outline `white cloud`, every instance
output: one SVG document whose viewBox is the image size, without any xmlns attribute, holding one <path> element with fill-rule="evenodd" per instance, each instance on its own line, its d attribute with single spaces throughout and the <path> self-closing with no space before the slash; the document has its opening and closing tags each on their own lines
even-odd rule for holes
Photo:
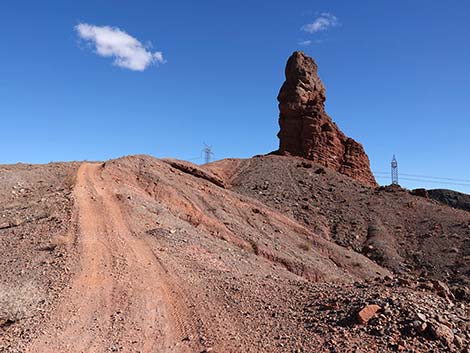
<svg viewBox="0 0 470 353">
<path fill-rule="evenodd" d="M 302 40 L 297 43 L 298 45 L 303 46 L 310 46 L 315 44 L 316 45 L 321 44 L 325 42 L 325 39 L 315 39 L 313 40 Z"/>
<path fill-rule="evenodd" d="M 308 46 L 312 44 L 312 41 L 310 40 L 306 40 L 298 42 L 298 45 L 303 46 Z"/>
<path fill-rule="evenodd" d="M 329 13 L 321 13 L 313 22 L 302 26 L 301 30 L 312 34 L 317 32 L 329 30 L 327 29 L 332 28 L 338 26 L 339 24 L 337 17 Z"/>
<path fill-rule="evenodd" d="M 84 23 L 81 23 L 74 27 L 80 38 L 93 43 L 96 49 L 96 54 L 105 57 L 114 57 L 114 64 L 120 67 L 129 69 L 135 71 L 143 71 L 152 64 L 160 64 L 165 63 L 163 53 L 159 51 L 152 53 L 139 41 L 125 32 L 116 27 L 104 26 L 96 26 Z"/>
</svg>

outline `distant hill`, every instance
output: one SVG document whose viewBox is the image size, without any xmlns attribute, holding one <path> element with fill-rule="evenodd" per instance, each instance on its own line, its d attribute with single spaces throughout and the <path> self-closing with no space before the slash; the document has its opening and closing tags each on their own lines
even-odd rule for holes
<svg viewBox="0 0 470 353">
<path fill-rule="evenodd" d="M 454 208 L 462 209 L 463 210 L 470 211 L 470 195 L 451 190 L 445 189 L 433 189 L 428 191 L 429 197 L 442 203 L 450 206 Z"/>
</svg>

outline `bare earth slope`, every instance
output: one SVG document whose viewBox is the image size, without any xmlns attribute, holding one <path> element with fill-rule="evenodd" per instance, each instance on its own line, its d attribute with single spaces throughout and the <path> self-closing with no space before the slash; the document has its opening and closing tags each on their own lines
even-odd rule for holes
<svg viewBox="0 0 470 353">
<path fill-rule="evenodd" d="M 63 166 L 68 172 L 57 178 L 76 180 L 73 191 L 62 190 L 72 202 L 64 204 L 66 230 L 73 242 L 63 250 L 63 257 L 71 260 L 60 265 L 59 270 L 70 269 L 52 301 L 41 305 L 42 314 L 33 313 L 33 319 L 19 319 L 0 326 L 0 352 L 213 352 L 367 352 L 404 350 L 418 352 L 464 350 L 468 340 L 468 302 L 463 288 L 459 298 L 424 277 L 417 282 L 414 272 L 397 268 L 402 274 L 396 276 L 363 254 L 364 239 L 353 237 L 340 226 L 348 223 L 337 221 L 336 232 L 330 232 L 333 215 L 346 218 L 347 212 L 338 207 L 343 182 L 348 190 L 354 190 L 372 204 L 387 203 L 392 194 L 374 199 L 375 189 L 357 185 L 348 178 L 323 170 L 327 174 L 302 175 L 304 170 L 315 172 L 317 168 L 303 165 L 300 159 L 275 156 L 251 159 L 222 161 L 203 168 L 177 160 L 159 160 L 146 156 L 131 156 L 103 163 Z M 304 200 L 302 183 L 317 181 L 317 175 L 337 191 L 328 191 L 334 199 L 315 206 Z M 468 213 L 452 210 L 452 215 L 439 205 L 445 214 L 465 230 L 457 232 L 460 252 L 467 251 Z M 359 324 L 358 311 L 374 303 L 380 310 L 365 324 Z M 40 228 L 35 233 L 5 234 L 13 244 L 23 237 L 33 242 L 39 236 Z M 353 207 L 349 212 L 357 212 L 359 235 L 366 218 Z M 465 281 L 469 274 L 452 274 L 451 279 Z M 41 250 L 33 249 L 26 257 L 34 258 Z M 44 271 L 43 279 L 51 279 L 52 272 Z M 383 264 L 395 270 L 394 262 Z M 2 263 L 2 271 L 9 268 L 8 263 Z M 5 286 L 11 286 L 12 282 L 5 278 Z M 21 334 L 20 330 L 28 329 L 29 335 Z M 435 209 L 428 216 L 434 217 Z"/>
<path fill-rule="evenodd" d="M 80 167 L 75 191 L 81 258 L 81 268 L 62 301 L 56 309 L 53 319 L 39 339 L 31 344 L 31 352 L 98 352 L 113 351 L 123 345 L 131 347 L 136 351 L 148 352 L 153 351 L 179 351 L 172 346 L 174 334 L 179 334 L 175 317 L 171 315 L 165 278 L 161 276 L 162 268 L 145 242 L 133 236 L 127 222 L 114 198 L 109 181 L 101 177 L 101 164 L 86 164 Z"/>
<path fill-rule="evenodd" d="M 74 248 L 74 223 L 72 219 L 72 208 L 73 204 L 72 191 L 78 164 L 71 163 L 67 164 L 53 163 L 41 166 L 21 164 L 0 166 L 0 339 L 0 352 L 24 352 L 22 343 L 32 338 L 48 315 L 47 307 L 54 303 L 69 281 L 75 268 L 76 260 L 75 252 L 67 250 Z"/>
<path fill-rule="evenodd" d="M 226 160 L 210 164 L 205 167 L 226 180 L 227 185 L 233 190 L 256 199 L 286 215 L 325 238 L 347 248 L 352 249 L 399 273 L 419 275 L 448 281 L 452 284 L 468 285 L 470 270 L 470 213 L 444 206 L 433 200 L 412 195 L 399 187 L 388 187 L 376 188 L 365 186 L 350 178 L 341 175 L 304 159 L 278 156 L 265 156 L 244 160 Z"/>
</svg>

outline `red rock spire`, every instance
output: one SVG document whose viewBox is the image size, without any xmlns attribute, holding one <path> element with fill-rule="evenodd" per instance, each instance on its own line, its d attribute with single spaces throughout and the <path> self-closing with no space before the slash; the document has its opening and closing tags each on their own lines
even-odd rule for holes
<svg viewBox="0 0 470 353">
<path fill-rule="evenodd" d="M 279 153 L 304 157 L 355 179 L 367 185 L 376 186 L 376 181 L 370 169 L 370 163 L 362 145 L 343 133 L 326 113 L 324 104 L 326 97 L 326 92 L 322 82 L 318 76 L 316 64 L 312 58 L 307 56 L 302 51 L 296 51 L 288 60 L 285 72 L 286 78 L 278 96 L 280 115 L 279 119 L 280 131 L 278 135 L 280 142 Z"/>
</svg>

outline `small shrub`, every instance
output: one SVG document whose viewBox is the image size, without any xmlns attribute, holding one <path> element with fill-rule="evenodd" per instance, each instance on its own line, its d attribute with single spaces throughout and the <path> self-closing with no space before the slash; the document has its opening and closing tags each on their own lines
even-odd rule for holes
<svg viewBox="0 0 470 353">
<path fill-rule="evenodd" d="M 27 282 L 20 285 L 8 286 L 4 284 L 0 284 L 0 322 L 14 322 L 33 316 L 37 310 L 42 299 L 37 287 L 31 282 Z"/>
<path fill-rule="evenodd" d="M 62 234 L 61 234 L 53 237 L 50 242 L 50 246 L 54 249 L 53 250 L 57 248 L 66 249 L 69 247 L 71 240 L 69 236 Z"/>
<path fill-rule="evenodd" d="M 59 235 L 52 237 L 48 244 L 39 248 L 39 250 L 44 251 L 52 252 L 58 250 L 68 250 L 71 241 L 67 236 L 63 235 Z"/>
</svg>

